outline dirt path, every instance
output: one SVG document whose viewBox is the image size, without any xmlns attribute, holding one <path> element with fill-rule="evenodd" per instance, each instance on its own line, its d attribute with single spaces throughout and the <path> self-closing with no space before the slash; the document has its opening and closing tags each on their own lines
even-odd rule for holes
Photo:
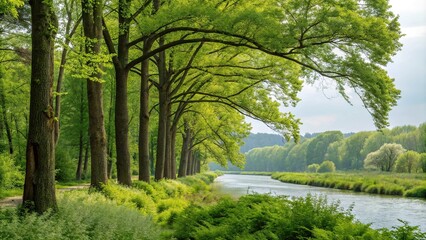
<svg viewBox="0 0 426 240">
<path fill-rule="evenodd" d="M 0 208 L 13 207 L 15 207 L 22 203 L 22 196 L 15 196 L 11 197 L 8 197 L 0 200 Z M 89 188 L 90 185 L 88 184 L 84 184 L 86 185 L 71 186 L 64 188 L 57 189 L 57 192 L 68 191 L 79 189 L 82 189 Z"/>
</svg>

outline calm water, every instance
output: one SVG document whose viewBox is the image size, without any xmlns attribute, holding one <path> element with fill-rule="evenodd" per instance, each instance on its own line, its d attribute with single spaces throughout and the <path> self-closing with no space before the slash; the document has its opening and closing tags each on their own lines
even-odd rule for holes
<svg viewBox="0 0 426 240">
<path fill-rule="evenodd" d="M 329 202 L 334 201 L 340 201 L 340 206 L 346 209 L 353 205 L 353 213 L 357 219 L 364 223 L 371 223 L 373 228 L 390 228 L 393 226 L 400 226 L 401 224 L 398 219 L 408 221 L 410 225 L 419 225 L 422 231 L 426 232 L 426 200 L 418 199 L 385 196 L 351 192 L 334 189 L 284 183 L 272 179 L 268 176 L 240 175 L 230 175 L 226 174 L 216 179 L 214 186 L 215 190 L 223 194 L 229 194 L 236 197 L 255 192 L 258 193 L 269 193 L 275 195 L 298 196 L 296 197 L 305 196 L 309 193 L 313 195 L 326 195 Z"/>
</svg>

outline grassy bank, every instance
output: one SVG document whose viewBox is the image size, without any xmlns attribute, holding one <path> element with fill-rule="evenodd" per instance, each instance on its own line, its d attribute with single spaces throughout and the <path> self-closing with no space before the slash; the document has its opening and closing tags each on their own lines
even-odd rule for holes
<svg viewBox="0 0 426 240">
<path fill-rule="evenodd" d="M 104 186 L 101 192 L 92 192 L 87 189 L 59 192 L 58 197 L 59 212 L 55 213 L 49 212 L 43 215 L 29 214 L 23 212 L 18 208 L 0 209 L 0 239 L 30 239 L 34 240 L 79 239 L 171 239 L 173 232 L 169 225 L 183 210 L 195 202 L 206 204 L 216 201 L 214 196 L 210 191 L 210 185 L 218 175 L 215 173 L 203 173 L 195 176 L 191 176 L 177 180 L 165 180 L 149 184 L 135 180 L 132 187 L 126 187 L 115 184 Z"/>
<path fill-rule="evenodd" d="M 248 195 L 237 200 L 226 197 L 219 198 L 211 190 L 211 184 L 218 175 L 214 173 L 205 173 L 176 180 L 167 180 L 149 183 L 135 181 L 132 187 L 126 187 L 115 184 L 106 185 L 99 193 L 85 189 L 61 192 L 58 198 L 59 211 L 39 215 L 26 213 L 19 209 L 0 209 L 0 239 L 30 239 L 34 240 L 67 239 L 121 239 L 125 240 L 138 239 L 198 239 L 202 240 L 215 239 L 368 239 L 374 240 L 417 239 L 425 239 L 426 235 L 417 228 L 406 225 L 390 230 L 386 229 L 378 230 L 371 229 L 369 225 L 357 222 L 349 211 L 341 209 L 337 203 L 329 203 L 325 197 L 288 198 L 265 195 Z"/>
<path fill-rule="evenodd" d="M 426 174 L 411 174 L 381 173 L 366 172 L 350 173 L 347 172 L 343 173 L 291 173 L 285 172 L 283 173 L 276 173 L 272 174 L 272 178 L 283 182 L 307 185 L 331 188 L 376 194 L 392 195 L 412 197 L 426 198 Z"/>
</svg>

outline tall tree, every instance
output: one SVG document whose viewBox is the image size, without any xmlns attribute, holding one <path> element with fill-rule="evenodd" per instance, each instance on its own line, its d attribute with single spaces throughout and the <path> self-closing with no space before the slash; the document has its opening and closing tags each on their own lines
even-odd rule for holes
<svg viewBox="0 0 426 240">
<path fill-rule="evenodd" d="M 32 55 L 30 109 L 29 129 L 27 143 L 26 168 L 25 183 L 23 196 L 24 206 L 28 207 L 34 204 L 34 208 L 36 212 L 42 213 L 50 209 L 57 209 L 55 190 L 55 173 L 54 142 L 53 135 L 55 120 L 53 105 L 53 94 L 52 90 L 53 86 L 54 60 L 54 42 L 57 29 L 58 23 L 53 6 L 53 1 L 45 0 L 30 0 L 31 7 L 32 39 Z"/>
<path fill-rule="evenodd" d="M 86 65 L 90 67 L 87 79 L 87 84 L 89 112 L 89 128 L 91 159 L 91 186 L 98 188 L 103 184 L 107 184 L 107 150 L 106 135 L 104 123 L 103 102 L 102 85 L 101 80 L 102 74 L 100 69 L 102 61 L 100 60 L 102 32 L 103 0 L 82 0 L 82 14 L 85 42 L 85 49 L 87 60 Z"/>
</svg>

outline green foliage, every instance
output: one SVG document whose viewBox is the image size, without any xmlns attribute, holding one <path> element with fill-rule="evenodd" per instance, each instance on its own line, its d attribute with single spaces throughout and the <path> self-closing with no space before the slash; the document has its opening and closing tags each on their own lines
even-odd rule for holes
<svg viewBox="0 0 426 240">
<path fill-rule="evenodd" d="M 306 158 L 307 164 L 318 163 L 316 164 L 321 164 L 325 159 L 325 155 L 330 144 L 332 144 L 332 143 L 343 139 L 343 134 L 339 131 L 328 131 L 330 132 L 326 132 L 322 133 L 313 139 L 309 144 L 306 151 Z"/>
<path fill-rule="evenodd" d="M 322 162 L 317 171 L 320 173 L 331 172 L 335 172 L 336 168 L 334 163 L 332 161 L 326 160 L 327 161 Z"/>
<path fill-rule="evenodd" d="M 290 199 L 257 194 L 244 196 L 237 201 L 227 198 L 220 200 L 216 205 L 205 207 L 191 206 L 178 216 L 174 225 L 176 239 L 309 239 L 389 239 L 379 231 L 371 229 L 369 225 L 355 222 L 351 213 L 340 208 L 338 203 L 329 203 L 325 197 L 315 197 L 310 195 L 305 198 L 296 198 Z M 334 236 L 338 238 L 330 238 L 326 236 Z"/>
<path fill-rule="evenodd" d="M 389 172 L 393 170 L 396 162 L 398 158 L 405 150 L 400 144 L 384 144 L 384 145 L 380 147 L 377 151 L 369 153 L 366 158 L 364 162 L 364 166 L 365 168 L 369 168 L 378 169 L 382 171 L 387 171 Z"/>
<path fill-rule="evenodd" d="M 395 166 L 395 170 L 398 172 L 402 172 L 415 173 L 421 171 L 420 156 L 420 154 L 414 151 L 410 150 L 398 156 Z"/>
<path fill-rule="evenodd" d="M 6 153 L 2 154 L 0 154 L 0 190 L 4 190 L 8 189 L 19 188 L 23 187 L 24 181 L 24 175 L 16 165 L 10 154 Z"/>
<path fill-rule="evenodd" d="M 9 14 L 13 17 L 16 18 L 18 17 L 18 13 L 17 8 L 21 7 L 24 5 L 24 1 L 20 0 L 1 0 L 0 3 L 0 14 Z"/>
<path fill-rule="evenodd" d="M 62 194 L 59 199 L 59 211 L 56 213 L 48 212 L 42 215 L 30 214 L 21 217 L 13 210 L 4 210 L 0 212 L 0 239 L 32 239 L 37 240 L 52 239 L 150 239 L 161 239 L 162 229 L 153 222 L 151 218 L 140 214 L 137 210 L 123 206 L 119 206 L 113 201 L 109 200 L 102 195 L 97 193 L 88 193 L 81 191 L 73 191 Z"/>
<path fill-rule="evenodd" d="M 307 170 L 307 172 L 314 173 L 318 172 L 318 170 L 320 167 L 320 165 L 315 163 L 315 164 L 308 165 Z"/>
<path fill-rule="evenodd" d="M 408 197 L 415 197 L 422 198 L 426 198 L 426 186 L 424 185 L 422 186 L 415 187 L 407 191 L 404 195 Z"/>
<path fill-rule="evenodd" d="M 424 173 L 426 173 L 426 153 L 422 153 L 420 156 L 420 161 L 421 167 Z"/>
<path fill-rule="evenodd" d="M 390 230 L 387 230 L 383 229 L 384 235 L 389 237 L 390 239 L 395 240 L 415 240 L 426 239 L 426 232 L 421 232 L 421 231 L 418 226 L 410 226 L 407 221 L 399 220 L 403 225 L 398 227 L 393 227 L 393 229 L 389 231 Z"/>
</svg>

